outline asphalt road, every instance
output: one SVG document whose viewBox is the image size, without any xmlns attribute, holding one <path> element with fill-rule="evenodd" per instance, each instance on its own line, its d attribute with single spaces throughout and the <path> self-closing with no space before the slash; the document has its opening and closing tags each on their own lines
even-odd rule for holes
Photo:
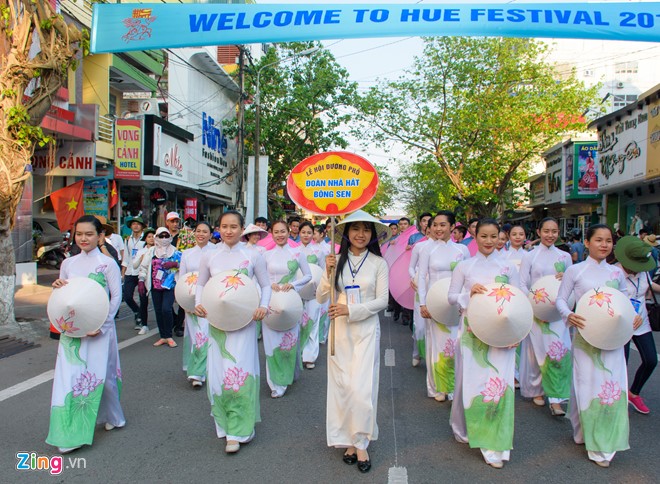
<svg viewBox="0 0 660 484">
<path fill-rule="evenodd" d="M 53 369 L 57 343 L 44 338 L 42 347 L 0 360 L 0 483 L 19 482 L 157 482 L 161 483 L 200 482 L 244 483 L 265 482 L 309 483 L 398 482 L 422 483 L 453 482 L 604 482 L 645 483 L 660 482 L 660 459 L 658 455 L 660 428 L 660 386 L 657 371 L 642 393 L 653 412 L 647 416 L 631 412 L 631 450 L 617 454 L 610 469 L 601 469 L 587 459 L 584 447 L 573 444 L 569 420 L 551 417 L 549 411 L 517 397 L 514 446 L 510 462 L 500 471 L 485 465 L 479 451 L 454 441 L 448 422 L 450 406 L 425 397 L 425 369 L 411 367 L 411 330 L 381 315 L 382 327 L 380 388 L 378 414 L 380 438 L 369 447 L 373 469 L 364 475 L 341 461 L 342 451 L 325 446 L 326 349 L 324 345 L 315 370 L 306 370 L 282 399 L 272 400 L 263 374 L 261 380 L 261 423 L 257 424 L 255 439 L 234 455 L 224 454 L 224 441 L 216 438 L 205 390 L 192 390 L 181 370 L 181 345 L 175 349 L 150 346 L 156 337 L 152 334 L 119 351 L 124 379 L 122 402 L 128 426 L 108 432 L 97 426 L 94 445 L 65 456 L 63 474 L 53 477 L 46 471 L 16 470 L 18 452 L 33 452 L 42 456 L 58 455 L 56 449 L 45 444 L 52 379 L 3 400 L 8 388 Z M 120 342 L 133 339 L 136 333 L 129 318 L 118 321 Z M 394 349 L 395 367 L 386 367 L 383 360 L 386 349 Z M 632 366 L 639 363 L 639 354 L 632 352 Z"/>
</svg>

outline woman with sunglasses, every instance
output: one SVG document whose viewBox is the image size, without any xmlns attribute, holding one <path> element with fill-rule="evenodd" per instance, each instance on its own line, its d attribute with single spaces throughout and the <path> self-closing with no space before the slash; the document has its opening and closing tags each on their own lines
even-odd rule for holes
<svg viewBox="0 0 660 484">
<path fill-rule="evenodd" d="M 154 343 L 154 347 L 166 344 L 172 348 L 178 346 L 172 337 L 173 321 L 173 314 L 172 310 L 174 302 L 175 271 L 179 266 L 182 254 L 171 244 L 172 240 L 170 232 L 164 227 L 159 227 L 155 234 L 154 247 L 147 250 L 143 257 L 139 267 L 138 288 L 140 295 L 146 295 L 151 293 L 154 310 L 160 335 L 160 339 Z"/>
</svg>

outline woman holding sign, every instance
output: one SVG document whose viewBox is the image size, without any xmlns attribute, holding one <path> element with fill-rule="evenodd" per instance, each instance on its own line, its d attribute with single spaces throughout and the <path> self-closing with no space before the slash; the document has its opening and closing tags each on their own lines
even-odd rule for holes
<svg viewBox="0 0 660 484">
<path fill-rule="evenodd" d="M 336 239 L 341 242 L 339 260 L 333 255 L 326 256 L 326 269 L 317 290 L 317 302 L 322 303 L 329 299 L 331 285 L 335 286 L 339 294 L 337 303 L 329 306 L 329 317 L 334 319 L 335 355 L 328 354 L 327 413 L 327 442 L 329 446 L 347 449 L 342 460 L 348 464 L 357 464 L 359 471 L 364 473 L 369 471 L 371 464 L 367 449 L 370 442 L 378 438 L 377 409 L 380 354 L 380 325 L 378 312 L 387 308 L 389 291 L 387 262 L 380 256 L 379 236 L 386 236 L 389 228 L 364 211 L 357 211 L 339 224 Z M 330 275 L 336 267 L 336 277 L 331 280 Z"/>
<path fill-rule="evenodd" d="M 260 420 L 259 409 L 259 387 L 260 377 L 256 322 L 262 320 L 266 314 L 271 292 L 265 263 L 262 256 L 257 252 L 246 248 L 240 241 L 244 221 L 242 215 L 235 211 L 229 211 L 222 214 L 219 221 L 222 242 L 216 245 L 216 249 L 205 252 L 201 257 L 197 282 L 195 315 L 204 319 L 209 314 L 201 303 L 204 286 L 210 278 L 224 271 L 233 270 L 246 273 L 249 278 L 255 276 L 261 288 L 260 306 L 254 311 L 253 319 L 249 324 L 233 331 L 224 331 L 209 325 L 209 342 L 207 350 L 207 371 L 208 393 L 211 402 L 217 437 L 227 439 L 225 452 L 230 453 L 239 452 L 240 444 L 250 442 L 255 434 L 255 423 Z"/>
<path fill-rule="evenodd" d="M 287 223 L 281 220 L 273 223 L 272 232 L 276 246 L 264 254 L 270 280 L 272 291 L 299 291 L 305 284 L 311 280 L 311 274 L 306 257 L 298 247 L 293 248 L 288 245 L 289 231 Z M 296 368 L 299 363 L 299 341 L 300 325 L 296 323 L 293 328 L 287 331 L 276 331 L 264 324 L 262 328 L 263 332 L 264 350 L 266 355 L 266 374 L 272 398 L 279 398 L 284 395 L 288 386 L 293 383 Z M 303 273 L 303 278 L 296 279 L 298 268 Z"/>
<path fill-rule="evenodd" d="M 114 318 L 122 299 L 120 270 L 113 259 L 101 253 L 99 249 L 99 239 L 103 229 L 99 220 L 90 214 L 79 218 L 74 227 L 76 242 L 81 249 L 81 253 L 62 262 L 59 278 L 52 283 L 53 288 L 61 288 L 67 285 L 67 280 L 74 277 L 85 277 L 98 282 L 109 296 L 110 300 L 108 314 L 101 328 L 81 338 L 74 338 L 62 333 L 59 343 L 53 384 L 49 432 L 46 442 L 57 447 L 61 454 L 67 453 L 86 445 L 92 445 L 96 423 L 103 423 L 108 431 L 126 424 L 120 402 L 121 374 Z M 76 323 L 72 318 L 70 325 L 73 330 Z M 75 318 L 74 312 L 68 316 Z"/>
</svg>

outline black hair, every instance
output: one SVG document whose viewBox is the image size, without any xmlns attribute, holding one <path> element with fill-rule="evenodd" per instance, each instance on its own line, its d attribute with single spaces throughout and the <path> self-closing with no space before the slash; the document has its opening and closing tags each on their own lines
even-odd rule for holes
<svg viewBox="0 0 660 484">
<path fill-rule="evenodd" d="M 544 224 L 548 222 L 554 222 L 559 227 L 558 221 L 553 217 L 544 217 L 540 222 L 538 226 L 538 229 L 539 231 L 543 229 Z"/>
<path fill-rule="evenodd" d="M 209 223 L 205 221 L 201 221 L 197 223 L 194 228 L 195 229 L 201 225 L 205 225 L 209 228 L 209 232 L 212 234 L 213 233 L 213 229 Z"/>
<path fill-rule="evenodd" d="M 276 220 L 271 223 L 271 227 L 274 228 L 274 226 L 278 224 L 282 224 L 286 226 L 287 231 L 289 231 L 289 227 L 288 223 L 285 220 L 279 219 L 277 220 Z"/>
<path fill-rule="evenodd" d="M 489 226 L 491 225 L 496 227 L 498 230 L 498 234 L 501 229 L 500 230 L 500 226 L 496 220 L 491 218 L 486 218 L 479 220 L 475 231 L 475 235 L 477 235 L 482 227 Z"/>
<path fill-rule="evenodd" d="M 152 227 L 148 227 L 143 230 L 143 234 L 140 240 L 140 241 L 145 242 L 148 235 L 149 234 L 154 234 L 155 237 L 155 229 L 151 228 Z"/>
<path fill-rule="evenodd" d="M 469 227 L 472 223 L 476 222 L 478 222 L 481 220 L 478 218 L 474 217 L 470 219 L 469 220 L 467 224 Z M 489 218 L 488 220 L 490 220 Z"/>
<path fill-rule="evenodd" d="M 641 235 L 643 233 L 648 235 L 650 233 L 648 228 L 647 227 L 643 227 L 639 230 L 638 235 Z"/>
<path fill-rule="evenodd" d="M 220 216 L 218 220 L 218 226 L 220 226 L 224 217 L 228 215 L 232 215 L 236 216 L 239 220 L 239 223 L 242 228 L 244 225 L 244 219 L 243 215 L 239 212 L 235 210 L 229 210 L 220 215 Z"/>
<path fill-rule="evenodd" d="M 314 227 L 311 222 L 307 221 L 305 221 L 301 223 L 299 227 L 299 231 L 303 229 L 305 227 L 309 227 L 312 231 L 312 232 L 314 231 Z"/>
<path fill-rule="evenodd" d="M 337 265 L 335 280 L 335 286 L 339 292 L 341 289 L 339 284 L 339 280 L 342 274 L 343 269 L 348 259 L 348 255 L 350 244 L 350 242 L 347 234 L 354 223 L 364 223 L 371 231 L 371 238 L 367 246 L 368 251 L 380 257 L 381 257 L 380 247 L 375 223 L 371 222 L 364 222 L 356 221 L 346 223 L 344 228 L 343 235 L 339 251 L 339 259 Z"/>
<path fill-rule="evenodd" d="M 326 229 L 325 224 L 318 224 L 313 227 L 313 230 L 319 233 L 324 233 Z"/>
<path fill-rule="evenodd" d="M 404 220 L 408 222 L 410 225 L 410 219 L 407 217 L 402 217 L 399 219 L 399 223 L 400 222 Z"/>
<path fill-rule="evenodd" d="M 456 217 L 454 213 L 454 212 L 447 210 L 441 210 L 436 213 L 436 214 L 430 221 L 429 226 L 433 223 L 438 216 L 445 216 L 450 224 L 451 225 L 455 225 L 456 221 Z"/>
<path fill-rule="evenodd" d="M 288 219 L 288 224 L 290 224 L 297 221 L 298 222 L 302 221 L 301 220 L 299 216 L 293 216 L 289 218 Z M 273 226 L 274 224 L 276 222 L 273 222 Z"/>
<path fill-rule="evenodd" d="M 418 218 L 418 222 L 420 225 L 423 218 L 428 216 L 431 219 L 433 219 L 433 214 L 432 214 L 429 212 L 423 212 Z"/>
<path fill-rule="evenodd" d="M 608 225 L 604 224 L 594 224 L 589 227 L 586 232 L 585 239 L 585 240 L 590 241 L 593 236 L 594 236 L 596 231 L 600 229 L 604 229 L 609 231 L 613 239 L 614 235 L 612 231 L 612 230 Z"/>
<path fill-rule="evenodd" d="M 91 223 L 94 227 L 99 236 L 104 230 L 102 225 L 99 219 L 92 215 L 83 215 L 75 222 L 74 227 L 74 233 L 78 224 L 83 223 Z"/>
<path fill-rule="evenodd" d="M 269 223 L 267 218 L 263 217 L 260 216 L 255 219 L 255 224 L 259 223 L 263 223 L 267 224 Z"/>
<path fill-rule="evenodd" d="M 467 228 L 463 225 L 459 226 L 457 226 L 453 229 L 455 230 L 459 230 L 464 238 L 467 233 Z"/>
<path fill-rule="evenodd" d="M 398 227 L 398 224 L 394 222 L 392 223 L 391 224 L 390 222 L 389 227 L 393 227 L 394 226 Z"/>
</svg>

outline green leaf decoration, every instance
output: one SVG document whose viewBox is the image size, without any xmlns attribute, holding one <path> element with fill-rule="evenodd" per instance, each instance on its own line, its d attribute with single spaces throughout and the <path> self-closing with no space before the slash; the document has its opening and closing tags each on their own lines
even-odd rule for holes
<svg viewBox="0 0 660 484">
<path fill-rule="evenodd" d="M 328 319 L 328 317 L 327 312 L 323 312 L 319 320 L 319 328 L 318 326 L 319 334 L 319 340 L 321 340 L 324 334 L 324 332 Z"/>
<path fill-rule="evenodd" d="M 255 423 L 260 420 L 259 415 L 259 386 L 258 381 L 254 375 L 248 375 L 243 386 L 236 393 L 231 389 L 228 390 L 223 387 L 221 395 L 212 394 L 212 414 L 219 426 L 223 428 L 227 434 L 240 437 L 249 437 L 254 430 Z"/>
<path fill-rule="evenodd" d="M 186 327 L 186 330 L 184 334 L 184 338 L 182 352 L 183 368 L 186 369 L 189 363 L 191 356 L 191 350 L 192 342 L 190 336 L 190 330 L 194 327 L 198 327 L 196 326 L 188 325 L 191 327 Z M 196 317 L 195 314 L 191 316 Z"/>
<path fill-rule="evenodd" d="M 58 447 L 73 447 L 92 444 L 98 411 L 104 386 L 100 384 L 86 396 L 73 397 L 73 391 L 67 394 L 63 406 L 55 406 L 51 408 L 49 431 L 46 443 Z"/>
<path fill-rule="evenodd" d="M 535 317 L 534 318 L 534 322 L 538 325 L 541 330 L 542 334 L 549 335 L 553 335 L 557 337 L 558 338 L 560 338 L 560 335 L 559 335 L 550 329 L 550 323 L 548 322 L 543 321 Z"/>
<path fill-rule="evenodd" d="M 508 386 L 497 404 L 492 401 L 484 403 L 484 396 L 480 394 L 474 397 L 469 407 L 465 409 L 465 416 L 470 448 L 482 448 L 497 451 L 503 451 L 512 449 L 513 445 L 514 417 L 514 409 L 515 397 L 512 388 Z"/>
<path fill-rule="evenodd" d="M 554 266 L 557 273 L 561 273 L 565 272 L 566 268 L 565 263 L 566 262 L 560 261 L 554 263 Z"/>
<path fill-rule="evenodd" d="M 454 357 L 445 357 L 443 352 L 438 355 L 438 359 L 433 366 L 433 374 L 436 390 L 443 393 L 450 393 L 454 391 L 455 381 L 455 372 Z"/>
<path fill-rule="evenodd" d="M 297 260 L 291 260 L 287 261 L 287 267 L 289 271 L 289 273 L 291 273 L 295 274 L 299 268 L 299 264 Z"/>
<path fill-rule="evenodd" d="M 461 337 L 461 344 L 465 347 L 471 350 L 476 363 L 480 366 L 484 368 L 490 367 L 498 373 L 500 372 L 496 367 L 491 364 L 488 358 L 488 353 L 490 346 L 480 340 L 470 331 L 465 331 Z"/>
<path fill-rule="evenodd" d="M 249 276 L 249 273 L 247 269 L 246 268 L 242 268 L 238 270 L 237 273 L 242 274 L 246 276 Z"/>
<path fill-rule="evenodd" d="M 450 271 L 453 271 L 457 265 L 458 265 L 459 261 L 453 261 L 451 262 L 450 263 Z"/>
<path fill-rule="evenodd" d="M 495 277 L 495 282 L 500 283 L 508 284 L 509 282 L 509 277 L 505 275 L 499 275 Z"/>
<path fill-rule="evenodd" d="M 208 347 L 208 341 L 199 348 L 193 345 L 188 362 L 187 369 L 187 376 L 206 376 L 207 355 Z"/>
<path fill-rule="evenodd" d="M 592 451 L 603 452 L 607 453 L 629 449 L 629 425 L 628 402 L 626 391 L 622 389 L 619 400 L 612 405 L 601 405 L 600 398 L 593 399 L 587 409 L 580 412 L 580 421 L 583 430 L 586 448 Z"/>
<path fill-rule="evenodd" d="M 277 385 L 282 386 L 287 386 L 293 383 L 296 359 L 296 356 L 298 349 L 296 344 L 294 347 L 289 350 L 283 350 L 278 347 L 275 348 L 272 356 L 266 355 L 266 360 L 268 367 L 271 381 Z"/>
<path fill-rule="evenodd" d="M 313 329 L 313 322 L 315 322 L 311 319 L 308 319 L 306 324 L 305 325 L 301 325 L 299 339 L 300 343 L 301 348 L 305 345 L 309 338 Z"/>
<path fill-rule="evenodd" d="M 606 285 L 607 286 L 618 290 L 619 288 L 619 282 L 617 279 L 613 279 L 611 280 L 610 280 L 605 283 Z"/>
<path fill-rule="evenodd" d="M 450 328 L 446 326 L 447 325 L 434 321 L 432 322 L 435 324 L 436 324 L 437 329 L 443 332 L 447 333 L 451 333 L 451 332 Z"/>
<path fill-rule="evenodd" d="M 314 254 L 307 256 L 307 261 L 309 264 L 313 264 L 318 265 L 318 256 Z"/>
<path fill-rule="evenodd" d="M 573 340 L 573 347 L 576 349 L 580 349 L 590 357 L 597 368 L 610 374 L 611 376 L 612 371 L 606 368 L 602 359 L 601 350 L 592 346 L 577 332 Z"/>
<path fill-rule="evenodd" d="M 425 338 L 416 341 L 417 345 L 418 352 L 421 359 L 425 359 L 426 357 L 426 351 Z"/>
<path fill-rule="evenodd" d="M 572 356 L 570 351 L 559 361 L 553 360 L 547 355 L 543 364 L 540 368 L 542 376 L 542 384 L 545 395 L 551 398 L 570 398 L 570 390 L 572 375 Z"/>
<path fill-rule="evenodd" d="M 117 378 L 116 381 L 117 386 L 118 390 L 118 395 L 121 400 L 122 389 L 123 387 L 123 382 L 121 378 Z"/>
<path fill-rule="evenodd" d="M 81 358 L 79 353 L 82 341 L 82 338 L 73 338 L 62 334 L 60 337 L 60 345 L 63 349 L 65 358 L 69 364 L 74 365 L 87 367 L 86 362 Z"/>
<path fill-rule="evenodd" d="M 227 336 L 225 332 L 214 327 L 209 324 L 209 333 L 212 338 L 216 341 L 220 350 L 222 357 L 236 363 L 236 359 L 226 348 L 226 342 Z"/>
<path fill-rule="evenodd" d="M 90 273 L 87 277 L 98 282 L 101 286 L 105 288 L 107 286 L 107 282 L 105 276 L 102 272 L 99 272 L 95 273 Z"/>
</svg>

